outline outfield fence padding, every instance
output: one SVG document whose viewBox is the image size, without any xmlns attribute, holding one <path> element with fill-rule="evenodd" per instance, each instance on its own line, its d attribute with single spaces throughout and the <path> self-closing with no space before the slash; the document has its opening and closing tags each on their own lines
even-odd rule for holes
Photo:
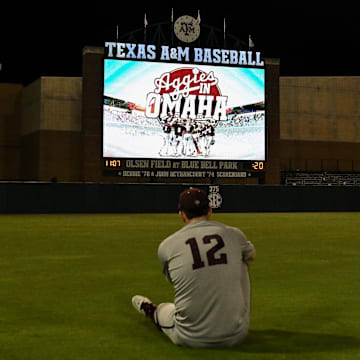
<svg viewBox="0 0 360 360">
<path fill-rule="evenodd" d="M 2 182 L 0 186 L 0 213 L 162 213 L 177 212 L 178 194 L 191 185 L 173 184 L 115 184 L 93 183 L 62 183 L 40 182 Z M 320 211 L 360 211 L 360 187 L 320 186 L 288 186 L 250 185 L 246 186 L 228 185 L 213 186 L 205 185 L 195 185 L 211 195 L 214 211 L 221 212 L 297 212 Z"/>
</svg>

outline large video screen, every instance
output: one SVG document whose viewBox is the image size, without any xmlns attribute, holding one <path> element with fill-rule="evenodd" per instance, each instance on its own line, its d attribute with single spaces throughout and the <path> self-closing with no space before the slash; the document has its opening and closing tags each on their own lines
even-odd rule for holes
<svg viewBox="0 0 360 360">
<path fill-rule="evenodd" d="M 168 63 L 115 59 L 104 59 L 103 143 L 103 158 L 200 159 L 207 158 L 217 160 L 265 160 L 266 154 L 265 82 L 265 68 L 230 67 L 213 65 Z"/>
</svg>

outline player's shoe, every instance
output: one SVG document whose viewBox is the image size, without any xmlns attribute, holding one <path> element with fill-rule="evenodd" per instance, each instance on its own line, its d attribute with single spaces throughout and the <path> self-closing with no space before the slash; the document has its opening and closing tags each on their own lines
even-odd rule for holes
<svg viewBox="0 0 360 360">
<path fill-rule="evenodd" d="M 132 297 L 132 304 L 135 309 L 140 313 L 144 314 L 145 316 L 149 316 L 149 312 L 153 312 L 153 311 L 156 307 L 156 305 L 152 304 L 151 300 L 146 297 L 140 295 L 136 295 Z"/>
</svg>

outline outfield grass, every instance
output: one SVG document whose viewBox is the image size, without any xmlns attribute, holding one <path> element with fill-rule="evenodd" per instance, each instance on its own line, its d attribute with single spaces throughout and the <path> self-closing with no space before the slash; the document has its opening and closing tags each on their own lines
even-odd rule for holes
<svg viewBox="0 0 360 360">
<path fill-rule="evenodd" d="M 174 214 L 119 215 L 1 215 L 0 221 L 0 360 L 55 360 L 186 359 L 263 359 L 267 360 L 292 359 L 358 359 L 360 355 L 360 271 L 359 267 L 360 249 L 360 213 L 272 213 L 268 214 L 214 214 L 213 219 L 240 227 L 257 248 L 257 258 L 251 269 L 252 291 L 252 312 L 250 333 L 245 343 L 232 349 L 200 350 L 186 349 L 175 346 L 148 321 L 132 309 L 131 295 L 142 294 L 156 302 L 173 301 L 173 288 L 163 277 L 157 258 L 157 248 L 162 239 L 182 226 L 179 218 Z"/>
</svg>

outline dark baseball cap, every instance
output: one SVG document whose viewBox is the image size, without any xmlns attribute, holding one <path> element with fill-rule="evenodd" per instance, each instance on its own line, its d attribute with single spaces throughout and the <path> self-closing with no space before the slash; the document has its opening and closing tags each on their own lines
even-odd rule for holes
<svg viewBox="0 0 360 360">
<path fill-rule="evenodd" d="M 208 196 L 203 190 L 196 188 L 189 188 L 181 193 L 179 197 L 179 202 L 178 206 L 179 210 L 183 210 L 192 212 L 197 210 L 210 208 L 209 207 L 209 201 Z"/>
</svg>

